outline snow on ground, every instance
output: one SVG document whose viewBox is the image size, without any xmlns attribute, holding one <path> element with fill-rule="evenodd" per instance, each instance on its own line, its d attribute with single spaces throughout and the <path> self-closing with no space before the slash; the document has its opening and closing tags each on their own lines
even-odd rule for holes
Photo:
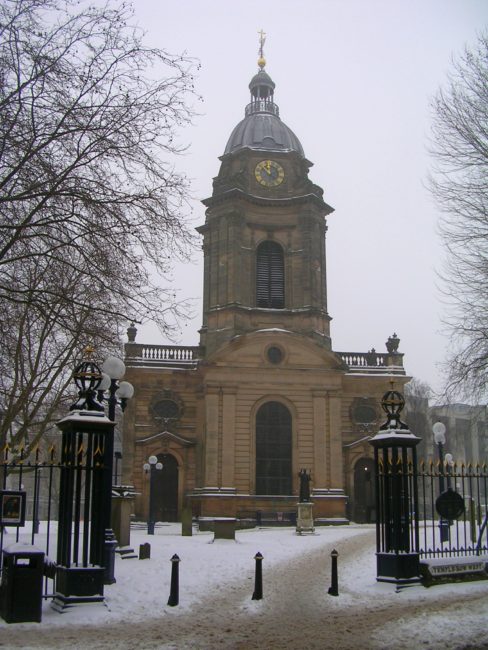
<svg viewBox="0 0 488 650">
<path fill-rule="evenodd" d="M 420 585 L 397 591 L 393 585 L 376 582 L 373 526 L 356 525 L 318 528 L 313 535 L 297 535 L 293 528 L 260 528 L 236 531 L 236 540 L 213 540 L 213 533 L 194 531 L 193 537 L 181 537 L 181 524 L 161 524 L 152 537 L 143 530 L 132 530 L 131 544 L 137 553 L 140 543 L 151 543 L 151 560 L 116 558 L 116 584 L 105 587 L 106 605 L 77 606 L 62 615 L 51 609 L 49 601 L 44 604 L 42 623 L 8 625 L 0 619 L 0 646 L 11 648 L 165 648 L 224 648 L 244 650 L 252 648 L 331 648 L 335 650 L 359 648 L 488 648 L 488 581 L 440 585 L 426 589 Z M 170 591 L 171 557 L 176 553 L 180 558 L 180 603 L 176 608 L 166 605 Z M 339 553 L 339 597 L 327 595 L 330 584 L 330 552 L 335 548 Z M 263 601 L 253 601 L 255 554 L 259 551 L 263 556 Z"/>
</svg>

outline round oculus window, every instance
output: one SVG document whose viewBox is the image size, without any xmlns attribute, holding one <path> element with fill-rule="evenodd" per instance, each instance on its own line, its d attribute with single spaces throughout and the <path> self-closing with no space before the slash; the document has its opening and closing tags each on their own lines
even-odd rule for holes
<svg viewBox="0 0 488 650">
<path fill-rule="evenodd" d="M 275 346 L 271 346 L 267 351 L 267 357 L 269 362 L 273 364 L 277 365 L 281 363 L 283 359 L 283 353 L 281 349 L 279 347 Z"/>
<path fill-rule="evenodd" d="M 370 424 L 376 421 L 377 415 L 375 408 L 371 406 L 367 405 L 358 405 L 353 410 L 353 418 L 355 422 L 363 424 Z"/>
<path fill-rule="evenodd" d="M 164 399 L 154 404 L 152 408 L 154 415 L 157 419 L 165 419 L 163 420 L 178 419 L 180 416 L 180 409 L 177 403 L 170 399 Z"/>
</svg>

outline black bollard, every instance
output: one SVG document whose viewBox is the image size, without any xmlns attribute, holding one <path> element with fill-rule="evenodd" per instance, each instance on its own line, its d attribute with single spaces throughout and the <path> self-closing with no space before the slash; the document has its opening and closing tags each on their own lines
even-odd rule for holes
<svg viewBox="0 0 488 650">
<path fill-rule="evenodd" d="M 338 587 L 338 575 L 337 564 L 338 552 L 334 549 L 331 553 L 332 564 L 331 569 L 331 586 L 328 591 L 329 595 L 335 596 L 339 596 Z"/>
<path fill-rule="evenodd" d="M 263 556 L 259 551 L 255 556 L 256 565 L 255 566 L 255 584 L 254 591 L 252 597 L 253 600 L 258 600 L 262 599 L 263 595 L 262 576 L 262 564 Z"/>
<path fill-rule="evenodd" d="M 171 584 L 170 595 L 168 601 L 168 606 L 177 606 L 179 603 L 179 565 L 180 559 L 178 555 L 174 554 L 171 559 L 172 564 L 171 579 Z"/>
</svg>

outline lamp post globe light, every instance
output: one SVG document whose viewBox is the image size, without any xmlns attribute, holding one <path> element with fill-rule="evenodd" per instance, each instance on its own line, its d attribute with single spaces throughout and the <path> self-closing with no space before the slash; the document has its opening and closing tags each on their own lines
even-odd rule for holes
<svg viewBox="0 0 488 650">
<path fill-rule="evenodd" d="M 102 365 L 102 379 L 98 387 L 97 396 L 99 402 L 106 401 L 108 406 L 108 417 L 110 421 L 115 422 L 117 404 L 124 412 L 129 399 L 134 395 L 134 388 L 128 381 L 120 381 L 125 374 L 126 367 L 122 360 L 114 356 L 109 356 Z M 106 439 L 106 455 L 107 462 L 104 487 L 104 507 L 105 545 L 105 584 L 113 584 L 116 580 L 114 575 L 115 549 L 117 542 L 113 533 L 111 520 L 114 453 L 114 428 Z"/>
<path fill-rule="evenodd" d="M 454 462 L 453 455 L 449 453 L 444 454 L 444 458 L 446 466 L 446 479 L 447 489 L 451 489 L 451 472 L 453 465 L 454 467 Z"/>
<path fill-rule="evenodd" d="M 446 458 L 444 456 L 444 446 L 446 442 L 446 425 L 442 422 L 438 421 L 433 424 L 432 429 L 434 436 L 434 440 L 437 446 L 439 462 L 439 493 L 443 494 L 445 490 L 444 474 Z M 440 537 L 441 543 L 449 540 L 449 522 L 441 517 L 439 523 Z M 450 477 L 448 477 L 448 486 L 449 488 Z M 452 455 L 449 455 L 452 459 Z"/>
<path fill-rule="evenodd" d="M 149 505 L 147 527 L 147 535 L 154 535 L 155 524 L 154 501 L 154 485 L 156 472 L 162 470 L 163 464 L 159 461 L 155 455 L 151 455 L 143 466 L 144 472 L 149 475 Z"/>
</svg>

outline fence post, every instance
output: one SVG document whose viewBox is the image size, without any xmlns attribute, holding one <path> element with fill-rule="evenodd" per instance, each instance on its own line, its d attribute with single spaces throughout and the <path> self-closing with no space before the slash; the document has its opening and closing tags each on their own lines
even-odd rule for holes
<svg viewBox="0 0 488 650">
<path fill-rule="evenodd" d="M 470 496 L 469 506 L 470 528 L 471 544 L 475 543 L 477 539 L 476 513 L 475 500 Z"/>
</svg>

